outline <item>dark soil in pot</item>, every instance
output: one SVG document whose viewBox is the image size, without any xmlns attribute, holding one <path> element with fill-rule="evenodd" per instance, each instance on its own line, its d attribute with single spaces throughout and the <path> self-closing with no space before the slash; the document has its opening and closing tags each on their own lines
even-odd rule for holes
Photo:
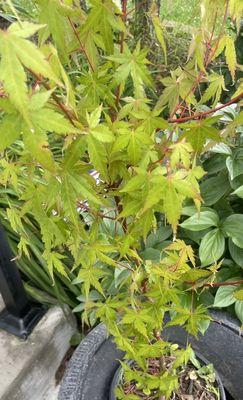
<svg viewBox="0 0 243 400">
<path fill-rule="evenodd" d="M 216 400 L 226 400 L 225 392 L 221 381 L 217 373 L 215 373 L 215 382 L 210 382 L 205 380 L 202 375 L 198 374 L 197 369 L 191 362 L 187 366 L 179 370 L 179 379 L 180 385 L 179 389 L 174 392 L 170 398 L 170 400 Z M 118 400 L 115 394 L 115 390 L 118 386 L 122 387 L 126 395 L 136 395 L 143 400 L 161 400 L 161 397 L 156 396 L 156 392 L 151 391 L 151 395 L 145 395 L 142 391 L 138 389 L 135 382 L 125 382 L 123 369 L 121 366 L 117 371 L 113 378 L 110 390 L 109 400 Z M 161 360 L 155 359 L 149 359 L 149 370 L 151 375 L 159 375 L 161 372 Z M 163 359 L 163 364 L 166 369 L 169 369 L 174 360 L 173 357 L 168 356 Z M 201 356 L 197 354 L 197 358 L 202 366 L 206 366 L 210 363 Z M 129 362 L 130 368 L 139 370 L 134 363 Z M 165 399 L 163 395 L 162 399 Z"/>
</svg>

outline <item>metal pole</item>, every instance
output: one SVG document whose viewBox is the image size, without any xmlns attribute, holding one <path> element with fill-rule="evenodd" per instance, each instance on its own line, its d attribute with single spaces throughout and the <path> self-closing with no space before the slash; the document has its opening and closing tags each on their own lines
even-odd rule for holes
<svg viewBox="0 0 243 400">
<path fill-rule="evenodd" d="M 9 246 L 3 227 L 0 224 L 0 292 L 6 307 L 0 314 L 0 329 L 3 329 L 11 333 L 24 339 L 26 339 L 36 325 L 45 313 L 45 308 L 41 305 L 29 300 L 25 291 L 19 272 L 15 263 L 13 260 L 13 255 Z"/>
</svg>

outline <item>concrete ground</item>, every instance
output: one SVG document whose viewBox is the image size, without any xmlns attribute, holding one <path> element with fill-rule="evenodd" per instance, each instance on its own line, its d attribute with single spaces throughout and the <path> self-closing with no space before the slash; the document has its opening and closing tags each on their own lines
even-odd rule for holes
<svg viewBox="0 0 243 400">
<path fill-rule="evenodd" d="M 18 338 L 6 332 L 0 330 L 0 400 L 56 400 L 58 389 L 55 385 L 55 374 L 60 365 L 63 358 L 70 346 L 70 340 L 72 336 L 76 331 L 76 325 L 74 317 L 67 307 L 65 311 L 65 316 L 61 307 L 51 307 L 35 328 L 26 341 Z M 3 305 L 0 298 L 0 310 Z"/>
<path fill-rule="evenodd" d="M 50 386 L 46 392 L 43 397 L 43 400 L 57 400 L 58 397 L 59 385 L 57 387 L 56 384 L 55 380 L 54 378 L 50 384 Z"/>
</svg>

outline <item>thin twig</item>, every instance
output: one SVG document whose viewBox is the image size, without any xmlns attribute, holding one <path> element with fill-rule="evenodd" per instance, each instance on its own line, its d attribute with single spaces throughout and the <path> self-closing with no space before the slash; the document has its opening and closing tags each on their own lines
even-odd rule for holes
<svg viewBox="0 0 243 400">
<path fill-rule="evenodd" d="M 116 221 L 118 219 L 115 217 L 108 216 L 105 212 L 105 214 L 91 209 L 91 208 L 84 203 L 80 202 L 77 202 L 78 207 L 85 210 L 86 211 L 90 213 L 95 216 L 99 216 L 98 217 L 112 220 Z"/>
<path fill-rule="evenodd" d="M 239 280 L 237 281 L 225 282 L 207 283 L 203 284 L 202 287 L 214 287 L 231 286 L 237 286 L 243 284 L 243 280 Z M 195 281 L 186 281 L 185 283 L 189 285 L 194 285 L 198 283 Z"/>
<path fill-rule="evenodd" d="M 80 49 L 85 55 L 89 65 L 92 71 L 93 73 L 94 71 L 94 70 L 93 66 L 85 49 L 80 39 L 77 31 L 70 17 L 68 17 L 69 22 L 78 41 L 80 46 Z"/>
<path fill-rule="evenodd" d="M 192 120 L 204 118 L 205 117 L 230 105 L 239 102 L 242 98 L 243 100 L 243 93 L 240 94 L 231 100 L 230 101 L 215 108 L 204 112 L 196 113 L 194 115 L 181 118 L 173 119 L 169 119 L 169 122 L 172 123 L 181 123 Z"/>
</svg>

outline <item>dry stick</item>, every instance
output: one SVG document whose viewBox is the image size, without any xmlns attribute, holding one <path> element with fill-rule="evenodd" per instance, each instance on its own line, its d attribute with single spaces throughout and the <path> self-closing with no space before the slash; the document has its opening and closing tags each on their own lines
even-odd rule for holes
<svg viewBox="0 0 243 400">
<path fill-rule="evenodd" d="M 240 94 L 231 100 L 230 101 L 215 108 L 204 112 L 196 113 L 195 114 L 191 116 L 174 119 L 169 119 L 169 122 L 172 123 L 180 123 L 192 120 L 199 119 L 200 119 L 215 112 L 220 110 L 234 103 L 236 103 L 243 99 L 243 93 Z"/>
</svg>

